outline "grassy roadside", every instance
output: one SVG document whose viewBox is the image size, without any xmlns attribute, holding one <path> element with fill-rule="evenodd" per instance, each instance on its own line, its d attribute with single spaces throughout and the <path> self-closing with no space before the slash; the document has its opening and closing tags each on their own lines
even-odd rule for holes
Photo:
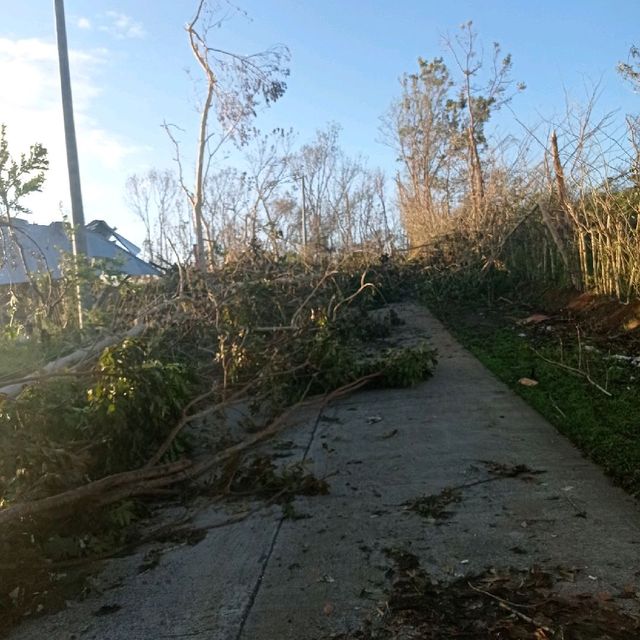
<svg viewBox="0 0 640 640">
<path fill-rule="evenodd" d="M 428 300 L 428 306 L 448 327 L 461 343 L 469 349 L 497 376 L 543 415 L 620 485 L 634 496 L 640 495 L 640 370 L 627 361 L 613 357 L 621 352 L 605 342 L 581 334 L 575 324 L 553 318 L 535 325 L 518 324 L 517 318 L 524 318 L 532 312 L 524 308 L 505 304 L 491 307 L 480 302 L 436 301 Z M 526 387 L 518 381 L 529 377 L 539 384 Z M 610 396 L 594 385 L 600 385 Z M 568 367 L 575 369 L 581 373 L 570 371 Z"/>
</svg>

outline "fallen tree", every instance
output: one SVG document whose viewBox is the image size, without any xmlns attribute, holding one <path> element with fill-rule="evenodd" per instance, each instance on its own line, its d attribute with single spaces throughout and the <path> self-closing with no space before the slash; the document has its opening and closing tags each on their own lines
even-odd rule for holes
<svg viewBox="0 0 640 640">
<path fill-rule="evenodd" d="M 425 346 L 387 351 L 370 343 L 389 334 L 394 320 L 388 314 L 374 318 L 368 310 L 381 304 L 394 279 L 393 273 L 360 265 L 330 265 L 319 269 L 302 263 L 273 261 L 267 256 L 252 254 L 207 276 L 193 274 L 167 286 L 168 298 L 148 307 L 131 329 L 118 336 L 111 336 L 51 363 L 39 373 L 4 387 L 0 410 L 5 454 L 0 475 L 11 480 L 0 488 L 5 506 L 0 512 L 0 525 L 12 525 L 56 513 L 99 508 L 126 498 L 150 494 L 179 483 L 196 478 L 282 429 L 298 409 L 325 403 L 372 382 L 394 386 L 408 385 L 428 375 L 435 361 L 433 352 Z M 254 426 L 231 446 L 219 450 L 185 449 L 183 434 L 193 422 L 206 420 L 238 401 L 249 406 Z"/>
<path fill-rule="evenodd" d="M 48 377 L 63 376 L 84 375 L 89 372 L 81 367 L 91 365 L 104 350 L 128 338 L 136 338 L 142 336 L 148 327 L 147 321 L 149 317 L 153 317 L 166 312 L 171 307 L 179 303 L 180 299 L 176 298 L 161 303 L 155 304 L 146 309 L 135 318 L 133 325 L 128 330 L 103 337 L 73 351 L 48 363 L 39 370 L 27 376 L 22 376 L 16 380 L 5 383 L 0 389 L 0 397 L 14 399 L 28 386 L 42 381 Z"/>
<path fill-rule="evenodd" d="M 380 376 L 383 372 L 375 372 L 341 387 L 326 395 L 310 398 L 298 403 L 279 416 L 261 431 L 215 454 L 198 460 L 184 459 L 175 462 L 150 466 L 146 465 L 141 468 L 108 476 L 61 493 L 37 500 L 18 503 L 0 511 L 0 526 L 8 527 L 18 525 L 28 518 L 46 517 L 53 513 L 59 518 L 61 512 L 75 511 L 80 508 L 97 508 L 131 497 L 147 495 L 153 495 L 157 490 L 180 482 L 193 481 L 221 465 L 232 456 L 239 454 L 276 435 L 295 422 L 295 414 L 303 409 L 316 408 L 320 411 L 332 401 L 354 392 Z M 209 408 L 210 412 L 216 410 L 221 406 L 217 406 Z"/>
<path fill-rule="evenodd" d="M 42 604 L 44 595 L 60 591 L 54 567 L 64 567 L 71 590 L 82 585 L 82 573 L 97 560 L 134 547 L 144 537 L 134 525 L 147 512 L 150 496 L 156 504 L 164 496 L 186 496 L 203 491 L 222 499 L 242 466 L 256 473 L 246 456 L 261 443 L 302 422 L 334 401 L 367 385 L 406 386 L 428 377 L 435 363 L 435 353 L 425 344 L 395 346 L 387 341 L 399 319 L 381 306 L 406 285 L 402 273 L 394 268 L 358 263 L 311 265 L 295 260 L 274 260 L 253 250 L 236 263 L 222 266 L 211 274 L 181 271 L 132 294 L 132 299 L 118 301 L 118 325 L 111 335 L 54 362 L 36 374 L 4 386 L 0 404 L 0 551 L 12 561 L 0 564 L 0 621 L 15 621 Z M 260 500 L 291 491 L 291 476 L 282 476 L 277 494 L 260 494 L 260 482 L 251 484 Z M 299 468 L 299 479 L 325 486 Z M 230 419 L 242 407 L 242 420 Z"/>
</svg>

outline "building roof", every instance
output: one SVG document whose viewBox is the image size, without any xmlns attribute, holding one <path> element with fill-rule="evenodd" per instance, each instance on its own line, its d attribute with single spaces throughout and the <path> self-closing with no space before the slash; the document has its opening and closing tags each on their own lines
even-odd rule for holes
<svg viewBox="0 0 640 640">
<path fill-rule="evenodd" d="M 10 223 L 0 220 L 0 285 L 8 285 L 29 282 L 30 277 L 42 273 L 49 273 L 54 280 L 61 277 L 60 263 L 62 254 L 70 254 L 72 247 L 63 222 L 54 222 L 48 225 L 32 224 L 24 220 L 12 219 Z M 88 257 L 108 261 L 110 269 L 121 273 L 135 276 L 156 275 L 160 273 L 154 266 L 137 257 L 140 249 L 119 234 L 105 222 L 101 220 L 94 220 L 86 226 L 87 249 Z"/>
</svg>

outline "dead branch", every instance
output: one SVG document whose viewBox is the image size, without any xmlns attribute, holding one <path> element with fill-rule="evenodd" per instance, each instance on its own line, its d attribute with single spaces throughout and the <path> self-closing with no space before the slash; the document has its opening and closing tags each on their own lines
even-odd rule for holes
<svg viewBox="0 0 640 640">
<path fill-rule="evenodd" d="M 549 627 L 539 623 L 535 619 L 530 617 L 520 611 L 515 607 L 522 606 L 507 601 L 489 592 L 476 587 L 469 582 L 468 581 L 468 586 L 473 590 L 498 602 L 500 606 L 519 618 L 532 625 L 537 629 L 541 629 L 552 636 L 555 636 L 555 631 Z"/>
<path fill-rule="evenodd" d="M 242 452 L 272 437 L 287 427 L 291 418 L 302 409 L 317 407 L 321 410 L 330 402 L 354 392 L 382 374 L 378 372 L 360 378 L 337 389 L 328 394 L 307 399 L 292 406 L 270 423 L 266 428 L 242 441 L 198 462 L 186 459 L 171 463 L 154 466 L 148 466 L 130 471 L 114 474 L 61 493 L 41 499 L 15 504 L 0 511 L 0 526 L 14 526 L 28 518 L 43 517 L 51 513 L 76 509 L 82 504 L 86 508 L 96 508 L 117 502 L 124 499 L 154 493 L 157 489 L 186 481 L 191 481 L 214 469 L 231 456 Z"/>
<path fill-rule="evenodd" d="M 582 377 L 593 386 L 609 397 L 613 397 L 611 393 L 592 379 L 588 373 L 583 370 L 550 359 L 544 356 L 534 348 L 530 347 L 533 352 L 544 361 L 552 365 L 568 371 Z"/>
<path fill-rule="evenodd" d="M 25 387 L 51 374 L 58 373 L 67 368 L 76 366 L 98 355 L 105 349 L 127 338 L 133 338 L 142 335 L 146 328 L 146 324 L 138 324 L 122 335 L 106 337 L 92 345 L 78 349 L 72 353 L 47 364 L 41 371 L 41 375 L 27 377 L 18 382 L 4 386 L 0 388 L 0 396 L 4 396 L 8 398 L 16 398 Z"/>
</svg>

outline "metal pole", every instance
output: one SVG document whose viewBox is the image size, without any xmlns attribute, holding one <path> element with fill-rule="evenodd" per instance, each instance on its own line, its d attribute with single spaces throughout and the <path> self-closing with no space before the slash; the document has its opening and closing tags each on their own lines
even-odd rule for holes
<svg viewBox="0 0 640 640">
<path fill-rule="evenodd" d="M 83 295 L 81 285 L 78 277 L 79 255 L 88 255 L 81 188 L 79 166 L 73 112 L 73 108 L 64 7 L 63 0 L 54 0 L 54 6 L 62 101 L 66 148 L 70 190 L 73 228 L 72 233 L 72 248 L 76 280 L 77 313 L 78 317 L 78 327 L 81 331 L 84 327 L 83 310 Z"/>
<path fill-rule="evenodd" d="M 75 245 L 78 254 L 87 256 L 87 246 L 81 188 L 78 156 L 74 121 L 67 41 L 64 7 L 64 0 L 54 0 L 56 28 L 63 112 L 66 148 L 71 200 L 72 220 L 74 229 Z"/>
</svg>

